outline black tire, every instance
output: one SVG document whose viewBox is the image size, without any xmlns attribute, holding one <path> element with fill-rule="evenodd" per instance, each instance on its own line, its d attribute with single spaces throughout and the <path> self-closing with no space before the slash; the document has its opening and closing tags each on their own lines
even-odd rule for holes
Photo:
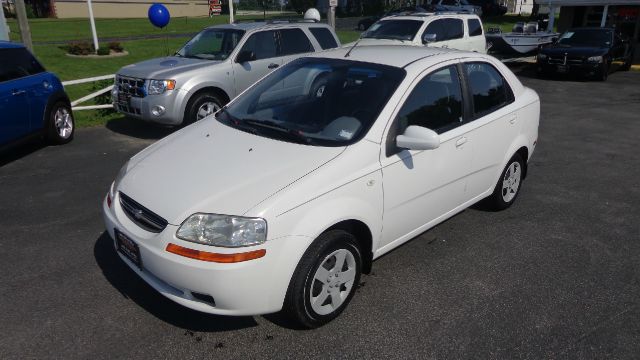
<svg viewBox="0 0 640 360">
<path fill-rule="evenodd" d="M 215 107 L 217 107 L 213 113 L 224 106 L 225 102 L 216 94 L 212 92 L 204 92 L 197 94 L 190 99 L 185 110 L 185 114 L 183 119 L 182 126 L 186 126 L 191 124 L 201 119 L 199 114 L 198 113 L 205 104 L 209 103 L 213 103 Z"/>
<path fill-rule="evenodd" d="M 634 58 L 634 54 L 635 53 L 631 52 L 628 58 L 620 69 L 620 70 L 625 71 L 629 71 L 632 65 L 632 63 Z"/>
<path fill-rule="evenodd" d="M 71 107 L 66 101 L 56 101 L 48 110 L 45 126 L 45 137 L 48 143 L 54 145 L 59 145 L 69 143 L 73 138 L 75 131 L 75 124 Z"/>
<path fill-rule="evenodd" d="M 344 230 L 332 230 L 323 234 L 314 241 L 304 254 L 297 267 L 290 282 L 283 308 L 282 313 L 295 323 L 305 328 L 315 328 L 325 324 L 334 319 L 344 310 L 354 295 L 361 276 L 362 266 L 362 258 L 361 251 L 354 236 Z M 336 256 L 330 257 L 334 252 L 339 252 L 347 250 L 353 257 L 353 262 L 349 268 L 355 270 L 355 276 L 350 285 L 339 283 L 339 275 L 334 272 L 335 268 L 330 270 L 325 267 L 325 271 L 329 274 L 326 283 L 315 279 L 316 274 L 321 265 L 330 263 L 332 258 L 336 260 Z M 311 304 L 311 297 L 314 293 L 320 298 L 323 292 L 327 294 L 322 303 L 317 305 L 329 309 L 334 308 L 329 313 L 323 314 L 318 313 Z M 337 291 L 343 294 L 347 291 L 346 298 L 337 306 L 332 306 L 333 295 L 329 294 L 330 291 Z M 343 264 L 340 271 L 344 274 L 344 268 L 350 260 L 346 259 Z M 333 284 L 333 289 L 328 288 Z"/>
<path fill-rule="evenodd" d="M 509 161 L 503 170 L 491 196 L 487 199 L 489 205 L 493 210 L 498 211 L 506 209 L 512 205 L 516 200 L 522 186 L 522 182 L 524 174 L 524 162 L 522 158 L 519 154 L 515 154 Z M 504 189 L 504 183 L 511 174 L 513 165 L 519 169 L 517 183 L 514 188 L 510 186 L 508 189 Z M 511 194 L 508 197 L 507 194 Z"/>
<path fill-rule="evenodd" d="M 601 68 L 597 75 L 597 79 L 600 81 L 604 81 L 603 82 L 607 80 L 609 72 L 609 66 L 607 61 L 606 59 L 604 60 Z"/>
</svg>

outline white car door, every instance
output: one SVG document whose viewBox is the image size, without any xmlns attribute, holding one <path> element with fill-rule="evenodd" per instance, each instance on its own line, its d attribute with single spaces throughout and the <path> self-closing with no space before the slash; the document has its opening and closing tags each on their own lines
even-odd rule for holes
<svg viewBox="0 0 640 360">
<path fill-rule="evenodd" d="M 463 101 L 456 61 L 443 64 L 439 69 L 422 74 L 413 84 L 400 109 L 387 130 L 386 147 L 381 153 L 381 164 L 383 173 L 384 205 L 383 231 L 379 251 L 384 252 L 383 247 L 391 248 L 423 231 L 432 224 L 445 217 L 465 201 L 465 183 L 471 167 L 472 152 L 463 125 Z M 417 151 L 397 148 L 395 139 L 410 125 L 415 125 L 427 127 L 439 133 L 441 144 L 434 150 Z"/>
<path fill-rule="evenodd" d="M 262 77 L 279 67 L 282 63 L 283 59 L 278 55 L 277 38 L 277 30 L 268 30 L 254 33 L 247 40 L 233 62 L 233 69 L 235 84 L 236 95 L 243 91 Z M 253 56 L 247 61 L 241 61 L 241 58 L 245 52 L 252 52 Z"/>
<path fill-rule="evenodd" d="M 463 67 L 471 97 L 473 115 L 468 125 L 472 127 L 468 136 L 474 147 L 471 176 L 469 178 L 467 190 L 471 198 L 476 197 L 493 189 L 497 178 L 503 169 L 503 162 L 511 144 L 520 132 L 521 124 L 517 117 L 517 108 L 512 90 L 505 79 L 495 67 L 483 61 L 463 63 Z"/>
</svg>

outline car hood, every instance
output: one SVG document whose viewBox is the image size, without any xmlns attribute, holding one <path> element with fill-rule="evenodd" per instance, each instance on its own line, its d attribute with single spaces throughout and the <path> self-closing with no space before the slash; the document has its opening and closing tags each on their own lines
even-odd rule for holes
<svg viewBox="0 0 640 360">
<path fill-rule="evenodd" d="M 599 47 L 572 46 L 555 44 L 544 48 L 540 50 L 540 52 L 547 55 L 556 56 L 562 56 L 566 53 L 570 56 L 594 56 L 603 55 L 607 53 L 608 49 Z"/>
<path fill-rule="evenodd" d="M 167 220 L 170 224 L 179 225 L 191 214 L 201 212 L 234 215 L 243 215 L 250 209 L 297 180 L 321 167 L 344 151 L 344 147 L 320 147 L 295 144 L 262 137 L 237 130 L 222 124 L 211 117 L 186 128 L 169 138 L 151 146 L 133 158 L 127 172 L 118 185 L 118 189 L 139 203 Z"/>
<path fill-rule="evenodd" d="M 181 73 L 182 73 L 218 63 L 221 61 L 208 60 L 189 58 L 183 58 L 175 56 L 157 58 L 129 65 L 125 66 L 118 71 L 119 75 L 145 79 L 170 79 Z"/>
</svg>

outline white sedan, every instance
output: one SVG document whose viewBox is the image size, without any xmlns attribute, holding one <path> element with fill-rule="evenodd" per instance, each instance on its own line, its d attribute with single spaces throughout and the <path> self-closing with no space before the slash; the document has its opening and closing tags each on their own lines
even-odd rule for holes
<svg viewBox="0 0 640 360">
<path fill-rule="evenodd" d="M 493 57 L 475 53 L 397 46 L 369 46 L 337 49 L 293 61 L 259 81 L 215 115 L 164 138 L 131 158 L 123 167 L 108 192 L 103 205 L 105 225 L 122 260 L 162 295 L 193 310 L 222 315 L 255 315 L 282 311 L 303 326 L 317 327 L 340 315 L 353 296 L 361 275 L 371 270 L 372 261 L 484 198 L 496 209 L 505 209 L 515 202 L 537 141 L 540 103 L 536 92 L 523 86 L 511 71 Z"/>
</svg>

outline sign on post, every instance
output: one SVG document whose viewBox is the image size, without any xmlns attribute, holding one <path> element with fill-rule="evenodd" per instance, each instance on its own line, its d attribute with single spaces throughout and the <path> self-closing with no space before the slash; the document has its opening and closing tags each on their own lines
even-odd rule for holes
<svg viewBox="0 0 640 360">
<path fill-rule="evenodd" d="M 221 14 L 222 8 L 221 0 L 210 0 L 208 1 L 209 5 L 209 17 L 216 16 Z"/>
<path fill-rule="evenodd" d="M 332 7 L 337 7 L 338 5 L 338 1 L 336 0 L 329 0 L 329 6 Z"/>
</svg>

